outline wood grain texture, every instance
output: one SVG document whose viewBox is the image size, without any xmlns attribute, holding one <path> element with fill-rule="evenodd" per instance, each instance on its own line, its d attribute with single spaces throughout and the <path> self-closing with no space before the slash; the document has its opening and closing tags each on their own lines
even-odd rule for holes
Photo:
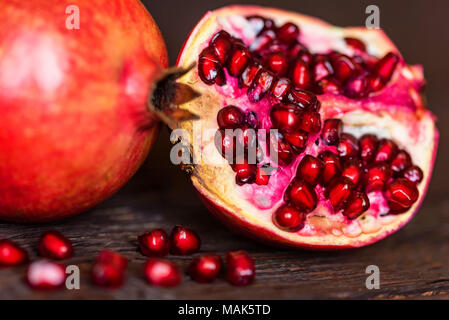
<svg viewBox="0 0 449 320">
<path fill-rule="evenodd" d="M 187 180 L 180 171 L 169 163 L 169 148 L 167 131 L 162 132 L 155 149 L 144 166 L 126 187 L 115 196 L 91 211 L 69 220 L 43 225 L 20 225 L 0 223 L 0 238 L 11 238 L 25 246 L 36 259 L 36 242 L 42 231 L 54 228 L 61 231 L 73 241 L 76 253 L 66 264 L 77 264 L 81 270 L 81 290 L 75 291 L 62 290 L 49 293 L 31 291 L 24 282 L 25 267 L 0 270 L 0 299 L 240 299 L 354 298 L 359 299 L 449 299 L 449 193 L 448 189 L 449 137 L 449 113 L 446 105 L 449 100 L 445 70 L 449 70 L 447 55 L 449 43 L 440 39 L 441 34 L 449 33 L 444 14 L 449 10 L 449 3 L 429 6 L 418 0 L 405 7 L 398 2 L 380 0 L 375 3 L 381 8 L 383 26 L 404 53 L 407 60 L 413 63 L 420 62 L 426 66 L 430 107 L 440 119 L 441 143 L 434 176 L 425 202 L 417 216 L 407 227 L 387 239 L 369 247 L 351 251 L 337 252 L 316 252 L 283 250 L 262 245 L 231 232 L 212 217 L 197 198 Z M 137 252 L 136 236 L 154 227 L 169 230 L 176 224 L 184 224 L 196 229 L 203 239 L 202 253 L 213 252 L 223 255 L 228 250 L 245 249 L 256 258 L 257 278 L 253 285 L 243 288 L 234 288 L 223 279 L 207 285 L 196 284 L 186 276 L 181 286 L 173 289 L 160 289 L 148 286 L 142 278 L 141 271 L 145 258 Z M 167 2 L 144 1 L 160 25 L 169 47 L 172 63 L 190 29 L 206 10 L 204 1 L 176 1 L 176 11 L 167 10 Z M 311 14 L 339 25 L 361 25 L 364 21 L 366 4 L 347 1 L 343 7 L 332 1 L 317 0 L 309 1 L 277 0 L 276 6 Z M 89 274 L 91 265 L 99 251 L 104 248 L 118 251 L 130 259 L 125 287 L 115 291 L 101 290 L 91 285 Z M 367 265 L 378 265 L 381 272 L 381 290 L 367 290 L 365 285 Z M 169 256 L 185 270 L 192 257 L 175 257 Z M 215 8 L 226 4 L 230 1 L 210 0 L 206 7 Z M 416 43 L 429 45 L 426 50 L 416 50 Z M 262 5 L 273 5 L 272 1 L 259 0 Z M 401 21 L 397 21 L 398 11 L 403 12 Z"/>
</svg>

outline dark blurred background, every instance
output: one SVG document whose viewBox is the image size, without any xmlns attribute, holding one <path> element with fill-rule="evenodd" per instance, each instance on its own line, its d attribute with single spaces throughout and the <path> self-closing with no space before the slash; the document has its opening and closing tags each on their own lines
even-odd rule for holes
<svg viewBox="0 0 449 320">
<path fill-rule="evenodd" d="M 440 118 L 438 125 L 441 136 L 440 147 L 433 179 L 426 202 L 443 200 L 448 193 L 447 183 L 449 170 L 445 167 L 449 162 L 449 152 L 447 148 L 449 140 L 449 126 L 442 125 L 449 122 L 449 114 L 446 110 L 449 105 L 449 22 L 447 16 L 449 9 L 449 1 L 437 0 L 390 1 L 386 0 L 368 1 L 342 0 L 338 1 L 324 0 L 256 0 L 252 1 L 196 0 L 180 0 L 148 1 L 143 2 L 156 20 L 166 41 L 171 64 L 175 64 L 178 53 L 190 31 L 207 11 L 233 4 L 249 4 L 282 8 L 317 17 L 337 26 L 364 26 L 366 18 L 365 10 L 368 5 L 377 5 L 380 10 L 380 19 L 381 27 L 398 47 L 409 64 L 423 64 L 428 83 L 427 92 L 429 108 Z M 193 193 L 188 181 L 176 166 L 171 165 L 169 158 L 169 136 L 167 130 L 162 130 L 158 141 L 145 165 L 123 192 L 141 192 L 149 188 L 156 188 L 176 196 L 177 192 Z"/>
</svg>

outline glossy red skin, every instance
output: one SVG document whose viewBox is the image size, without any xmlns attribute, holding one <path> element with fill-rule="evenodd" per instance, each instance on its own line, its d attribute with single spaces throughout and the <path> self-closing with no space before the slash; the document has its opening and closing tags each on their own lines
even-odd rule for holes
<svg viewBox="0 0 449 320">
<path fill-rule="evenodd" d="M 61 260 L 69 258 L 73 256 L 74 250 L 71 241 L 67 238 L 61 233 L 55 230 L 49 230 L 51 231 L 44 232 L 41 236 L 38 243 L 38 248 L 39 254 L 43 257 L 51 259 Z"/>
<path fill-rule="evenodd" d="M 0 105 L 2 112 L 2 129 L 0 133 L 0 219 L 19 222 L 41 222 L 64 218 L 86 210 L 106 199 L 126 183 L 145 159 L 157 135 L 158 127 L 156 119 L 147 112 L 146 103 L 151 86 L 161 69 L 169 66 L 165 45 L 155 22 L 138 0 L 80 0 L 75 2 L 80 12 L 81 22 L 79 31 L 65 28 L 66 8 L 74 3 L 67 0 L 49 0 L 42 2 L 11 0 L 0 0 L 2 27 L 0 31 Z"/>
</svg>

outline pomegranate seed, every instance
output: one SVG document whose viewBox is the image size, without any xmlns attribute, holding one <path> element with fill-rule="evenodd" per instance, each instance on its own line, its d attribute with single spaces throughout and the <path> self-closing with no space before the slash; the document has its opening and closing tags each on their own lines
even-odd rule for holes
<svg viewBox="0 0 449 320">
<path fill-rule="evenodd" d="M 345 158 L 355 157 L 358 155 L 359 151 L 358 142 L 356 138 L 352 135 L 351 134 L 343 133 L 340 137 L 340 141 L 337 148 L 339 153 L 340 157 Z"/>
<path fill-rule="evenodd" d="M 376 153 L 378 144 L 378 140 L 376 136 L 371 134 L 367 134 L 367 135 L 362 136 L 359 141 L 360 158 L 367 163 L 369 163 L 373 161 Z"/>
<path fill-rule="evenodd" d="M 302 115 L 299 127 L 304 131 L 310 133 L 316 133 L 320 131 L 321 127 L 321 118 L 319 113 L 314 111 L 307 111 L 302 114 Z"/>
<path fill-rule="evenodd" d="M 211 85 L 215 84 L 218 78 L 224 79 L 224 75 L 223 70 L 219 62 L 218 58 L 211 48 L 206 48 L 201 52 L 198 63 L 198 73 L 202 81 L 207 84 Z"/>
<path fill-rule="evenodd" d="M 104 264 L 113 265 L 117 267 L 118 269 L 125 270 L 127 266 L 128 262 L 128 261 L 125 257 L 118 253 L 113 251 L 106 250 L 102 250 L 99 254 L 96 262 L 100 264 Z"/>
<path fill-rule="evenodd" d="M 234 251 L 226 253 L 227 273 L 227 278 L 230 283 L 236 286 L 245 286 L 251 284 L 254 280 L 256 274 L 254 261 L 247 252 L 243 251 Z"/>
<path fill-rule="evenodd" d="M 250 102 L 256 103 L 263 99 L 266 93 L 269 92 L 274 84 L 275 79 L 273 74 L 266 70 L 262 69 L 258 74 L 251 85 L 247 92 L 247 95 Z"/>
<path fill-rule="evenodd" d="M 302 212 L 295 208 L 288 205 L 286 205 L 279 208 L 273 215 L 273 223 L 280 229 L 289 232 L 296 232 L 300 230 L 304 227 L 305 216 Z"/>
<path fill-rule="evenodd" d="M 234 163 L 233 168 L 236 173 L 236 183 L 241 186 L 245 184 L 251 184 L 255 182 L 256 181 L 257 173 L 257 166 L 254 164 L 249 164 L 245 159 L 244 163 L 239 164 L 235 164 Z"/>
<path fill-rule="evenodd" d="M 262 168 L 257 168 L 256 179 L 255 181 L 257 185 L 263 186 L 268 185 L 270 177 L 270 176 L 265 167 L 260 167 Z"/>
<path fill-rule="evenodd" d="M 321 138 L 327 146 L 328 145 L 333 145 L 337 146 L 339 143 L 339 139 L 343 124 L 341 120 L 337 119 L 327 119 L 324 124 L 323 127 L 322 131 Z"/>
<path fill-rule="evenodd" d="M 318 182 L 324 169 L 324 164 L 321 160 L 310 155 L 306 155 L 301 161 L 298 167 L 296 175 L 304 180 L 311 185 L 315 186 Z"/>
<path fill-rule="evenodd" d="M 304 180 L 299 178 L 295 178 L 295 179 L 292 183 L 288 188 L 284 198 L 285 202 L 291 202 L 294 206 L 307 213 L 312 211 L 316 208 L 317 204 L 317 196 L 313 187 L 308 183 Z"/>
<path fill-rule="evenodd" d="M 364 180 L 365 180 L 365 189 L 367 193 L 374 191 L 382 190 L 387 182 L 392 176 L 391 170 L 387 164 L 383 162 L 379 162 L 381 163 L 376 163 L 369 165 L 366 169 Z"/>
<path fill-rule="evenodd" d="M 243 45 L 236 43 L 228 60 L 227 66 L 229 74 L 234 77 L 239 77 L 247 67 L 251 60 L 251 55 L 247 48 Z"/>
<path fill-rule="evenodd" d="M 298 27 L 294 24 L 290 22 L 288 22 L 282 26 L 278 29 L 277 35 L 280 41 L 290 44 L 296 41 L 299 36 L 300 31 Z"/>
<path fill-rule="evenodd" d="M 24 249 L 13 241 L 5 239 L 1 239 L 0 242 L 0 267 L 5 267 L 16 266 L 28 262 L 28 254 L 25 249 Z"/>
<path fill-rule="evenodd" d="M 315 58 L 315 62 L 312 69 L 313 77 L 314 81 L 317 82 L 333 74 L 335 72 L 334 71 L 330 62 L 326 56 L 322 55 L 316 55 Z"/>
<path fill-rule="evenodd" d="M 345 177 L 340 177 L 333 182 L 329 188 L 328 193 L 328 198 L 332 205 L 335 210 L 339 210 L 342 209 L 345 202 L 351 195 L 354 188 L 354 185 L 351 180 Z"/>
<path fill-rule="evenodd" d="M 262 69 L 262 65 L 257 62 L 251 62 L 247 67 L 242 74 L 239 82 L 241 87 L 248 87 L 251 85 L 258 74 Z"/>
<path fill-rule="evenodd" d="M 357 69 L 357 68 L 356 64 L 352 61 L 350 57 L 346 56 L 347 55 L 338 54 L 332 60 L 332 64 L 336 78 L 343 83 L 345 82 L 354 75 Z"/>
<path fill-rule="evenodd" d="M 97 262 L 93 265 L 91 273 L 92 281 L 96 286 L 112 289 L 118 288 L 122 286 L 124 282 L 125 276 L 125 270 L 121 268 L 116 264 L 110 263 Z"/>
<path fill-rule="evenodd" d="M 166 256 L 169 252 L 170 243 L 169 242 L 169 237 L 167 233 L 162 229 L 156 229 L 144 233 L 144 234 L 138 237 L 138 241 L 140 250 L 143 255 L 151 257 L 157 256 L 155 257 L 161 257 Z"/>
<path fill-rule="evenodd" d="M 423 178 L 423 173 L 421 169 L 417 166 L 412 166 L 408 168 L 402 173 L 402 176 L 410 181 L 418 184 L 422 182 Z"/>
<path fill-rule="evenodd" d="M 265 30 L 260 33 L 255 40 L 251 43 L 250 47 L 250 51 L 254 52 L 258 52 L 265 48 L 270 42 L 276 38 L 276 35 L 273 30 Z"/>
<path fill-rule="evenodd" d="M 201 256 L 192 261 L 189 267 L 189 274 L 191 278 L 195 281 L 199 283 L 209 283 L 215 280 L 219 274 L 222 267 L 222 263 L 221 259 L 218 255 L 214 254 L 207 255 Z"/>
<path fill-rule="evenodd" d="M 356 159 L 349 159 L 345 164 L 342 172 L 342 176 L 347 178 L 351 180 L 352 181 L 354 185 L 356 185 L 361 181 L 362 175 L 362 164 L 360 160 Z"/>
<path fill-rule="evenodd" d="M 308 49 L 302 44 L 298 42 L 297 42 L 293 44 L 288 51 L 288 55 L 289 59 L 296 59 L 298 56 L 308 52 Z"/>
<path fill-rule="evenodd" d="M 272 40 L 265 46 L 264 46 L 262 50 L 258 52 L 260 56 L 265 57 L 273 53 L 282 53 L 287 56 L 288 50 L 288 45 L 277 40 Z"/>
<path fill-rule="evenodd" d="M 293 83 L 295 87 L 302 89 L 309 89 L 311 86 L 312 80 L 311 82 L 311 77 L 308 64 L 303 60 L 299 58 L 297 58 L 295 63 L 291 72 L 291 78 Z"/>
<path fill-rule="evenodd" d="M 182 274 L 180 270 L 171 262 L 166 260 L 158 259 L 149 259 L 144 266 L 144 276 L 148 283 L 154 286 L 161 287 L 174 287 L 180 284 L 182 280 Z"/>
<path fill-rule="evenodd" d="M 270 142 L 272 146 L 270 149 L 273 148 L 277 156 L 278 160 L 280 160 L 282 164 L 287 165 L 288 165 L 293 161 L 294 155 L 294 151 L 291 145 L 284 140 L 284 136 L 280 134 L 279 133 L 277 137 L 270 137 Z M 270 155 L 273 161 L 275 160 L 274 155 Z"/>
<path fill-rule="evenodd" d="M 274 28 L 275 24 L 273 20 L 265 18 L 260 16 L 254 15 L 255 16 L 250 16 L 246 18 L 249 22 L 251 26 L 251 27 L 255 32 L 257 34 L 264 30 L 269 30 Z"/>
<path fill-rule="evenodd" d="M 384 162 L 382 161 L 388 162 L 392 160 L 396 154 L 398 150 L 398 148 L 396 144 L 391 140 L 387 139 L 383 139 L 379 141 L 378 148 L 375 157 L 375 161 L 378 162 Z"/>
<path fill-rule="evenodd" d="M 189 228 L 183 226 L 175 226 L 171 233 L 170 238 L 170 242 L 171 246 L 170 248 L 170 252 L 175 255 L 190 255 L 198 251 L 199 251 L 201 245 L 201 241 L 199 237 L 195 231 Z"/>
<path fill-rule="evenodd" d="M 339 176 L 342 170 L 340 161 L 339 157 L 330 151 L 325 151 L 319 155 L 319 159 L 323 160 L 324 166 L 324 167 L 321 179 L 324 186 L 327 186 L 335 177 Z"/>
<path fill-rule="evenodd" d="M 350 220 L 354 220 L 361 216 L 361 215 L 369 209 L 370 205 L 369 199 L 368 198 L 366 194 L 361 192 L 354 192 L 349 198 L 347 201 L 346 207 L 343 211 L 343 215 L 347 217 Z"/>
<path fill-rule="evenodd" d="M 283 100 L 286 95 L 288 91 L 291 87 L 291 83 L 289 79 L 287 78 L 279 78 L 275 83 L 273 86 L 272 91 L 273 96 L 278 99 L 281 100 Z"/>
<path fill-rule="evenodd" d="M 231 105 L 224 108 L 219 111 L 217 115 L 217 120 L 218 124 L 221 129 L 235 129 L 241 127 L 245 120 L 245 115 L 241 109 L 237 107 Z"/>
<path fill-rule="evenodd" d="M 66 272 L 64 266 L 56 263 L 44 260 L 31 263 L 28 268 L 26 278 L 27 282 L 31 288 L 39 290 L 47 290 L 56 289 L 61 287 L 65 284 L 66 278 Z"/>
<path fill-rule="evenodd" d="M 232 41 L 231 37 L 228 32 L 227 32 L 223 30 L 219 32 L 213 37 L 213 38 L 210 45 L 213 49 L 220 63 L 223 65 L 225 64 L 229 56 L 229 54 L 232 48 Z"/>
<path fill-rule="evenodd" d="M 308 50 L 304 50 L 298 54 L 297 57 L 299 59 L 300 59 L 305 62 L 310 66 L 310 65 L 313 61 L 313 56 Z"/>
<path fill-rule="evenodd" d="M 352 48 L 354 50 L 356 50 L 364 52 L 366 51 L 366 45 L 360 40 L 356 38 L 347 37 L 343 40 L 345 40 L 346 44 Z"/>
<path fill-rule="evenodd" d="M 357 99 L 364 98 L 368 95 L 369 91 L 368 90 L 368 84 L 367 77 L 364 75 L 357 75 L 359 76 L 352 77 L 347 83 L 344 90 L 344 94 L 348 97 L 353 99 Z"/>
<path fill-rule="evenodd" d="M 317 97 L 312 93 L 307 91 L 298 89 L 293 89 L 292 87 L 287 93 L 285 100 L 290 103 L 295 105 L 298 106 L 303 109 L 307 109 L 311 108 L 315 111 L 319 111 L 317 110 L 317 107 L 319 104 Z"/>
<path fill-rule="evenodd" d="M 328 77 L 321 80 L 316 84 L 317 86 L 318 91 L 322 94 L 327 94 L 325 93 L 334 94 L 341 94 L 342 92 L 341 84 L 337 80 L 332 77 Z"/>
<path fill-rule="evenodd" d="M 258 129 L 259 125 L 259 122 L 258 117 L 256 113 L 252 111 L 251 111 L 246 114 L 245 124 L 246 123 L 250 128 L 257 129 Z"/>
<path fill-rule="evenodd" d="M 399 61 L 399 57 L 396 53 L 390 52 L 380 60 L 377 63 L 375 67 L 376 72 L 378 76 L 379 76 L 386 82 L 390 81 L 391 78 L 394 72 Z"/>
<path fill-rule="evenodd" d="M 400 150 L 393 158 L 391 162 L 391 168 L 394 174 L 398 174 L 402 171 L 411 166 L 412 162 L 410 155 L 405 151 L 404 150 Z"/>
<path fill-rule="evenodd" d="M 296 153 L 302 153 L 305 149 L 308 138 L 308 134 L 306 132 L 299 130 L 299 131 L 291 133 L 284 133 L 283 135 L 284 139 L 288 142 Z"/>
<path fill-rule="evenodd" d="M 216 132 L 214 140 L 215 141 L 215 145 L 217 149 L 222 155 L 226 159 L 232 163 L 236 157 L 236 147 L 237 141 L 236 136 L 232 130 L 221 129 Z"/>
<path fill-rule="evenodd" d="M 281 52 L 276 52 L 269 54 L 266 59 L 266 64 L 270 70 L 274 72 L 276 75 L 281 77 L 285 75 L 287 71 L 288 65 L 287 59 L 285 55 Z"/>
<path fill-rule="evenodd" d="M 39 254 L 43 257 L 47 258 L 60 260 L 67 259 L 73 256 L 74 251 L 72 245 L 71 241 L 67 238 L 61 233 L 55 230 L 50 230 L 42 234 L 38 242 L 38 248 Z"/>
<path fill-rule="evenodd" d="M 384 195 L 393 214 L 402 213 L 406 211 L 418 200 L 419 196 L 419 191 L 414 183 L 404 178 L 398 178 L 392 182 L 387 185 L 385 190 Z"/>
<path fill-rule="evenodd" d="M 271 120 L 274 127 L 282 131 L 287 132 L 297 131 L 300 125 L 301 117 L 302 112 L 294 105 L 281 104 L 277 104 L 272 108 L 271 113 Z"/>
<path fill-rule="evenodd" d="M 368 91 L 373 92 L 379 91 L 385 86 L 385 82 L 383 81 L 381 77 L 375 75 L 371 75 L 367 77 L 368 87 Z"/>
</svg>

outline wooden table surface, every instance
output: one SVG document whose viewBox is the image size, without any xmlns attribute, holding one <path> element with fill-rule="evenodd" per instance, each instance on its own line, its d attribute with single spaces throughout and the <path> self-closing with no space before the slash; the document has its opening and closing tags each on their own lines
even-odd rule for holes
<svg viewBox="0 0 449 320">
<path fill-rule="evenodd" d="M 449 298 L 449 241 L 448 153 L 449 129 L 444 124 L 449 122 L 447 76 L 449 65 L 447 61 L 448 43 L 438 37 L 442 34 L 448 34 L 444 16 L 449 8 L 449 4 L 441 2 L 441 6 L 425 6 L 419 1 L 406 7 L 401 22 L 395 21 L 397 5 L 387 1 L 380 1 L 384 27 L 411 62 L 425 64 L 429 82 L 428 91 L 430 108 L 438 115 L 441 137 L 440 148 L 434 176 L 425 202 L 416 218 L 404 229 L 380 243 L 358 250 L 333 252 L 318 252 L 283 250 L 263 245 L 231 232 L 212 217 L 197 198 L 185 176 L 169 162 L 168 133 L 163 129 L 156 146 L 148 160 L 128 185 L 112 198 L 89 212 L 62 222 L 43 225 L 20 225 L 0 223 L 0 238 L 11 238 L 26 247 L 36 259 L 36 241 L 42 231 L 54 228 L 61 231 L 73 241 L 77 254 L 66 263 L 79 265 L 81 272 L 81 290 L 62 290 L 50 293 L 31 291 L 24 282 L 25 267 L 0 270 L 0 299 L 34 298 L 69 299 L 235 299 L 360 298 L 386 299 L 422 298 L 443 299 Z M 228 250 L 245 249 L 256 259 L 257 279 L 253 285 L 237 289 L 221 279 L 210 285 L 198 285 L 187 277 L 179 287 L 172 289 L 160 289 L 148 286 L 140 275 L 145 258 L 136 251 L 136 236 L 151 228 L 165 228 L 168 232 L 176 224 L 188 225 L 198 231 L 203 241 L 202 253 L 211 252 L 223 255 Z M 173 62 L 184 38 L 197 19 L 205 12 L 205 2 L 178 2 L 176 12 L 167 12 L 162 2 L 153 2 L 150 7 L 166 38 Z M 104 248 L 118 251 L 130 259 L 126 284 L 119 290 L 112 291 L 102 290 L 92 286 L 89 277 L 90 267 L 98 252 Z M 304 1 L 299 9 L 297 1 L 278 1 L 275 5 L 319 16 L 336 24 L 361 24 L 365 6 L 349 1 L 344 13 L 329 1 Z M 381 282 L 379 290 L 366 290 L 365 283 L 367 276 L 365 270 L 368 265 L 379 265 Z M 192 257 L 168 257 L 185 269 Z M 218 0 L 206 2 L 213 8 L 226 3 Z M 421 46 L 426 46 L 425 50 L 415 50 Z M 271 1 L 257 1 L 266 5 Z"/>
</svg>

